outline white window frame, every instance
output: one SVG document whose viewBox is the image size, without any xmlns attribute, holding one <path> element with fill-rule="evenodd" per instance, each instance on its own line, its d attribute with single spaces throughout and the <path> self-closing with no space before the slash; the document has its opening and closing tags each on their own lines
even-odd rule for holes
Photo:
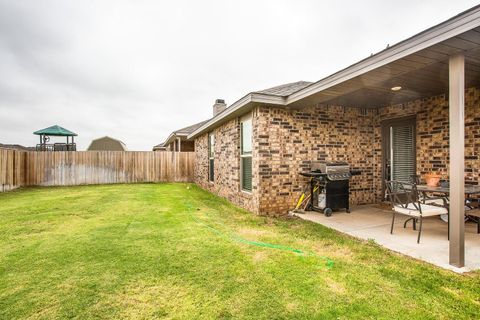
<svg viewBox="0 0 480 320">
<path fill-rule="evenodd" d="M 247 115 L 240 118 L 240 187 L 242 192 L 248 193 L 252 193 L 253 187 L 253 128 L 252 114 Z M 252 190 L 245 189 L 243 185 L 243 159 L 249 157 L 252 159 L 252 177 L 251 188 Z M 242 123 L 250 120 L 251 124 L 251 129 L 252 131 L 250 137 L 251 135 L 251 146 L 252 150 L 249 153 L 245 154 L 243 152 L 243 128 Z"/>
</svg>

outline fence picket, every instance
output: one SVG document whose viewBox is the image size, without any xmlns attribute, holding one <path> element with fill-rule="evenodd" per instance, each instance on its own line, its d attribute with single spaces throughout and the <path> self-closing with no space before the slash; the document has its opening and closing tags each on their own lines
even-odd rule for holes
<svg viewBox="0 0 480 320">
<path fill-rule="evenodd" d="M 97 184 L 151 182 L 193 182 L 194 152 L 184 152 L 173 154 L 173 152 L 95 151 L 84 151 L 74 152 L 70 151 L 50 152 L 22 151 L 6 149 L 0 149 L 0 192 L 7 191 L 24 186 L 62 186 L 86 184 Z"/>
</svg>

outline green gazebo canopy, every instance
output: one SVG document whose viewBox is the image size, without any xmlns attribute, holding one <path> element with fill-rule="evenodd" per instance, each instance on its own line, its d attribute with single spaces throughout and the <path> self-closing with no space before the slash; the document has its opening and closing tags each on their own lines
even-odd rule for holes
<svg viewBox="0 0 480 320">
<path fill-rule="evenodd" d="M 77 134 L 57 125 L 56 125 L 40 130 L 34 132 L 35 135 L 57 136 L 77 136 Z"/>
</svg>

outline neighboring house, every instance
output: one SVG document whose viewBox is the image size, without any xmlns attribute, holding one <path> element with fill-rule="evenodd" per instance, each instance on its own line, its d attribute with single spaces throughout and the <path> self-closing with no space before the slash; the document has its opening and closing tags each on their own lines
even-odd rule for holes
<svg viewBox="0 0 480 320">
<path fill-rule="evenodd" d="M 195 183 L 253 212 L 274 215 L 285 215 L 293 206 L 307 180 L 297 173 L 310 169 L 312 161 L 345 161 L 362 173 L 351 179 L 351 204 L 375 203 L 383 200 L 384 179 L 403 179 L 412 174 L 438 173 L 450 180 L 450 220 L 450 251 L 451 263 L 462 266 L 464 210 L 463 194 L 464 178 L 467 183 L 478 184 L 480 177 L 480 159 L 478 151 L 480 146 L 480 5 L 314 83 L 298 82 L 248 94 L 202 125 L 187 137 L 195 140 Z"/>
<path fill-rule="evenodd" d="M 11 149 L 23 151 L 35 151 L 35 147 L 26 147 L 21 145 L 15 144 L 4 144 L 0 143 L 0 148 L 7 149 Z"/>
<path fill-rule="evenodd" d="M 166 140 L 162 143 L 153 147 L 152 151 L 164 151 L 187 152 L 191 152 L 195 151 L 194 139 L 188 139 L 187 136 L 206 123 L 206 121 L 201 122 L 181 129 L 175 131 L 170 134 Z M 214 116 L 216 115 L 215 111 L 220 112 L 226 108 L 226 105 L 223 100 L 218 99 L 214 105 Z"/>
<path fill-rule="evenodd" d="M 106 136 L 101 138 L 93 139 L 92 141 L 87 149 L 87 151 L 127 151 L 126 145 L 121 141 L 117 139 L 115 139 L 111 137 Z"/>
</svg>

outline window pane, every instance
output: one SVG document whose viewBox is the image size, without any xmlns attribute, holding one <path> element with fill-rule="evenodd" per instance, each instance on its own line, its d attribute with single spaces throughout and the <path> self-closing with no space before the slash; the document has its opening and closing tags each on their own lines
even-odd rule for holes
<svg viewBox="0 0 480 320">
<path fill-rule="evenodd" d="M 244 121 L 241 124 L 241 150 L 242 154 L 250 154 L 252 151 L 252 121 L 253 120 L 249 119 Z"/>
<path fill-rule="evenodd" d="M 214 181 L 214 158 L 215 142 L 215 138 L 213 133 L 209 133 L 208 138 L 208 155 L 209 161 L 208 176 L 208 180 L 212 182 Z"/>
<path fill-rule="evenodd" d="M 213 182 L 214 180 L 214 161 L 215 160 L 211 159 L 209 161 L 209 181 Z"/>
<path fill-rule="evenodd" d="M 244 190 L 251 191 L 252 189 L 252 157 L 243 157 L 241 158 L 242 164 L 242 189 Z"/>
<path fill-rule="evenodd" d="M 214 154 L 215 138 L 213 134 L 214 133 L 210 133 L 208 139 L 209 137 L 208 146 L 208 150 L 209 158 L 214 158 Z"/>
</svg>

